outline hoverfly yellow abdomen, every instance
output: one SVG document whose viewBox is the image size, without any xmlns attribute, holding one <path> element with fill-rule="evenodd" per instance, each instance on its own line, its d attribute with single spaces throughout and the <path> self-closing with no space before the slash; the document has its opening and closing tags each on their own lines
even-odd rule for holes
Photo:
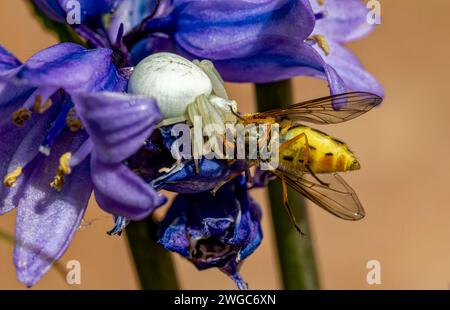
<svg viewBox="0 0 450 310">
<path fill-rule="evenodd" d="M 282 135 L 282 141 L 288 141 L 303 134 L 306 138 L 300 139 L 280 151 L 280 158 L 282 166 L 289 169 L 305 171 L 307 166 L 315 173 L 323 173 L 342 172 L 360 169 L 359 163 L 355 156 L 345 143 L 315 129 L 305 126 L 300 125 L 292 128 Z M 308 148 L 307 152 L 307 156 L 305 156 L 305 148 Z"/>
</svg>

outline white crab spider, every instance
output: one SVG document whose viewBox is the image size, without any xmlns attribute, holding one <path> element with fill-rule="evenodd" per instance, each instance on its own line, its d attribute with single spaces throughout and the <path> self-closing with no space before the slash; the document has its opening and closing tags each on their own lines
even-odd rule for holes
<svg viewBox="0 0 450 310">
<path fill-rule="evenodd" d="M 165 126 L 187 121 L 192 124 L 195 117 L 200 116 L 204 127 L 210 123 L 224 129 L 226 123 L 236 124 L 237 103 L 229 100 L 224 86 L 224 82 L 211 61 L 206 60 L 200 61 L 196 60 L 192 62 L 178 55 L 170 53 L 158 53 L 150 56 L 141 61 L 134 69 L 129 82 L 128 91 L 133 94 L 143 95 L 156 99 L 163 116 L 160 126 Z"/>
</svg>

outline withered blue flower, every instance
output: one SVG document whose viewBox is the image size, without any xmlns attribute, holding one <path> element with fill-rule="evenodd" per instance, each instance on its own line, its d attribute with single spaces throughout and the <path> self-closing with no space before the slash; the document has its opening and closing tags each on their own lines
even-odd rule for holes
<svg viewBox="0 0 450 310">
<path fill-rule="evenodd" d="M 246 289 L 247 285 L 239 274 L 239 270 L 243 261 L 258 247 L 262 239 L 262 232 L 260 223 L 261 217 L 261 209 L 249 195 L 245 178 L 241 176 L 225 185 L 214 195 L 209 192 L 193 194 L 179 194 L 175 199 L 160 227 L 160 237 L 158 242 L 167 249 L 178 253 L 192 262 L 199 270 L 216 267 L 230 276 L 240 289 Z"/>
</svg>

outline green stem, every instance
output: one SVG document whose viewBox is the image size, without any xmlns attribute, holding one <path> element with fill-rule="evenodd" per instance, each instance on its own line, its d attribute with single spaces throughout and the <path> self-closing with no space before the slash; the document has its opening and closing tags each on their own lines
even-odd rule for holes
<svg viewBox="0 0 450 310">
<path fill-rule="evenodd" d="M 147 290 L 175 290 L 179 288 L 173 262 L 170 253 L 156 243 L 156 238 L 157 224 L 150 218 L 137 222 L 131 222 L 126 229 L 129 246 L 135 263 L 136 269 L 142 289 Z"/>
<path fill-rule="evenodd" d="M 308 221 L 308 216 L 303 196 L 289 188 L 288 192 L 289 202 L 300 225 L 302 230 L 306 232 L 307 236 L 300 236 L 292 224 L 283 205 L 282 185 L 280 179 L 270 183 L 268 188 L 270 200 L 270 205 L 278 252 L 278 256 L 282 277 L 283 285 L 285 289 L 320 289 L 310 229 Z M 290 80 L 256 85 L 256 94 L 259 111 L 264 111 L 283 107 L 292 103 L 292 85 Z"/>
</svg>

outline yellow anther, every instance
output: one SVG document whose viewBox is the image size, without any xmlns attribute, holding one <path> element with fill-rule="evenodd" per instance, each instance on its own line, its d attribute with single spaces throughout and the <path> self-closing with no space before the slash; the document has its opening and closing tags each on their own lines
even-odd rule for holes
<svg viewBox="0 0 450 310">
<path fill-rule="evenodd" d="M 330 48 L 327 41 L 325 36 L 321 35 L 314 35 L 310 37 L 309 38 L 309 39 L 315 41 L 327 56 L 330 52 Z"/>
<path fill-rule="evenodd" d="M 81 121 L 77 116 L 76 111 L 73 107 L 68 113 L 66 119 L 66 124 L 70 131 L 75 132 L 76 132 L 84 127 Z"/>
<path fill-rule="evenodd" d="M 35 103 L 33 107 L 33 111 L 36 113 L 43 113 L 49 109 L 52 104 L 51 100 L 49 98 L 43 105 L 42 102 L 42 97 L 38 95 L 37 95 L 35 99 Z"/>
<path fill-rule="evenodd" d="M 3 183 L 5 186 L 10 188 L 14 187 L 18 177 L 22 174 L 22 167 L 20 166 L 18 166 L 15 170 L 8 174 L 4 177 Z"/>
<path fill-rule="evenodd" d="M 63 154 L 60 159 L 60 164 L 59 169 L 61 169 L 66 175 L 71 173 L 71 168 L 69 164 L 70 158 L 71 160 L 72 155 L 70 152 L 66 152 L 68 153 Z"/>
<path fill-rule="evenodd" d="M 29 120 L 31 117 L 31 112 L 29 109 L 25 108 L 20 108 L 19 110 L 15 111 L 12 115 L 12 122 L 18 126 L 23 126 L 25 122 Z"/>
<path fill-rule="evenodd" d="M 325 0 L 317 0 L 317 3 L 322 6 L 325 5 Z"/>
<path fill-rule="evenodd" d="M 56 175 L 53 182 L 49 185 L 53 188 L 60 192 L 62 189 L 64 185 L 65 181 L 65 176 L 70 174 L 71 172 L 71 168 L 69 162 L 72 156 L 73 155 L 69 152 L 64 154 L 60 157 L 59 166 Z"/>
</svg>

